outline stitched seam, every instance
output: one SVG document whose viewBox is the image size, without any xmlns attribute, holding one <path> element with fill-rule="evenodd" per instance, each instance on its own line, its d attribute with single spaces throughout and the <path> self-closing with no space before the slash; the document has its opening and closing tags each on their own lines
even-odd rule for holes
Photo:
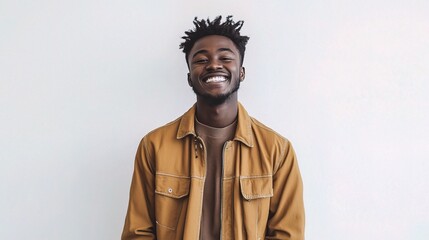
<svg viewBox="0 0 429 240">
<path fill-rule="evenodd" d="M 161 226 L 170 230 L 176 231 L 175 230 L 177 229 L 169 227 L 165 225 L 161 224 L 157 221 L 156 220 L 156 224 L 157 224 Z"/>
<path fill-rule="evenodd" d="M 272 197 L 274 195 L 272 194 L 267 194 L 255 195 L 251 195 L 243 194 L 244 197 L 249 200 L 255 199 L 262 198 Z"/>
<path fill-rule="evenodd" d="M 282 138 L 280 139 L 285 139 L 285 137 L 284 137 L 280 134 L 271 128 L 265 125 L 255 118 L 251 117 L 252 122 L 259 127 L 260 127 L 270 132 L 275 134 L 276 136 Z"/>
<path fill-rule="evenodd" d="M 143 142 L 143 150 L 145 155 L 146 161 L 148 164 L 152 173 L 155 172 L 155 169 L 152 162 L 152 157 L 149 151 L 148 152 L 147 144 L 147 140 L 145 136 L 142 140 Z"/>
<path fill-rule="evenodd" d="M 248 179 L 263 178 L 269 178 L 273 176 L 272 174 L 267 174 L 269 175 L 262 175 L 246 176 L 240 176 L 240 179 Z"/>
<path fill-rule="evenodd" d="M 273 197 L 273 193 L 265 194 L 261 194 L 251 195 L 243 193 L 243 185 L 243 181 L 240 181 L 240 188 L 242 189 L 241 193 L 242 192 L 243 197 L 247 200 L 251 200 L 261 198 Z M 252 179 L 265 178 L 269 178 L 273 176 L 271 175 L 262 175 L 260 176 L 240 176 L 240 180 L 243 179 Z"/>
<path fill-rule="evenodd" d="M 204 179 L 204 177 L 196 176 L 192 176 L 189 178 L 199 179 L 200 180 Z"/>
<path fill-rule="evenodd" d="M 283 164 L 285 160 L 286 156 L 286 148 L 288 144 L 286 143 L 287 144 L 283 144 L 283 146 L 281 150 L 280 158 L 278 160 L 277 158 L 277 163 L 275 168 L 274 170 L 274 174 L 276 174 L 281 164 Z"/>
<path fill-rule="evenodd" d="M 235 177 L 237 176 L 234 176 L 230 177 L 226 177 L 222 178 L 225 180 L 229 180 L 237 178 Z"/>
<path fill-rule="evenodd" d="M 184 179 L 193 179 L 191 178 L 198 179 L 202 179 L 205 177 L 197 176 L 189 176 L 191 177 L 186 176 L 182 176 L 171 174 L 159 172 L 155 174 L 157 175 L 171 177 L 179 178 Z"/>
<path fill-rule="evenodd" d="M 257 240 L 259 239 L 258 234 L 258 227 L 259 229 L 258 222 L 259 218 L 260 204 L 262 203 L 258 202 L 258 207 L 256 215 L 257 215 L 256 219 L 255 220 L 256 236 L 255 235 L 256 239 Z"/>
<path fill-rule="evenodd" d="M 273 193 L 267 194 L 265 194 L 251 195 L 243 193 L 243 191 L 241 191 L 241 192 L 243 196 L 246 200 L 251 200 L 259 198 L 273 197 Z M 241 180 L 240 183 L 240 188 L 243 189 L 242 182 Z"/>
<path fill-rule="evenodd" d="M 201 236 L 200 237 L 201 227 L 202 210 L 203 204 L 203 196 L 204 192 L 205 178 L 203 178 L 202 186 L 204 186 L 201 189 L 200 206 L 199 216 L 198 219 L 199 219 L 198 222 L 198 231 L 196 233 L 197 235 L 195 239 L 199 239 Z"/>
<path fill-rule="evenodd" d="M 156 175 L 163 176 L 173 177 L 177 178 L 186 179 L 190 179 L 190 177 L 186 176 L 175 175 L 173 174 L 165 173 L 161 172 L 157 172 Z"/>
<path fill-rule="evenodd" d="M 175 198 L 181 198 L 188 195 L 189 193 L 188 191 L 187 193 L 180 195 L 168 194 L 164 192 L 162 192 L 155 190 L 155 193 L 165 196 Z"/>
<path fill-rule="evenodd" d="M 239 141 L 243 143 L 247 146 L 249 147 L 253 147 L 253 144 L 248 143 L 244 138 L 240 137 L 236 137 L 232 140 L 236 140 Z"/>
<path fill-rule="evenodd" d="M 186 132 L 177 137 L 178 139 L 182 139 L 189 135 L 195 136 L 197 135 L 193 132 L 191 131 L 187 131 L 189 132 Z"/>
</svg>

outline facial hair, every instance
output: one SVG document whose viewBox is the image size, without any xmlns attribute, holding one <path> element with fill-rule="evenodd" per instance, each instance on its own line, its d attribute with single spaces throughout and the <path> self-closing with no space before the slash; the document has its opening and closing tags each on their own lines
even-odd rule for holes
<svg viewBox="0 0 429 240">
<path fill-rule="evenodd" d="M 240 82 L 239 78 L 236 82 L 235 86 L 228 92 L 223 94 L 220 94 L 215 96 L 205 93 L 198 91 L 193 85 L 192 88 L 196 95 L 202 99 L 207 103 L 212 106 L 215 106 L 220 105 L 224 103 L 230 98 L 233 93 L 237 92 L 240 86 Z"/>
</svg>

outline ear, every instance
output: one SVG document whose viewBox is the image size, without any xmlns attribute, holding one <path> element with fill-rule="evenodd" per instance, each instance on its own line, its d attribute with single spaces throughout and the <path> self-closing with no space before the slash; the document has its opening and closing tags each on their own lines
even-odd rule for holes
<svg viewBox="0 0 429 240">
<path fill-rule="evenodd" d="M 240 82 L 244 81 L 245 77 L 245 68 L 243 67 L 241 67 L 239 79 L 240 79 Z"/>
<path fill-rule="evenodd" d="M 187 76 L 188 85 L 191 87 L 192 87 L 192 81 L 191 83 L 190 73 L 188 73 Z"/>
</svg>

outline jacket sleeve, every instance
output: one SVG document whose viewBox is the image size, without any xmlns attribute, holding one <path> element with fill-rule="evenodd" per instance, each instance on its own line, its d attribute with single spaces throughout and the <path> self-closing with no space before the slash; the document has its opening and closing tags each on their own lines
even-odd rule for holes
<svg viewBox="0 0 429 240">
<path fill-rule="evenodd" d="M 266 233 L 266 239 L 304 240 L 304 231 L 305 219 L 303 199 L 303 185 L 295 154 L 291 144 L 287 141 L 282 152 L 281 157 L 274 172 L 273 179 L 273 196 L 270 205 L 270 210 Z"/>
<path fill-rule="evenodd" d="M 154 195 L 155 173 L 154 164 L 149 149 L 146 138 L 143 138 L 138 148 L 136 155 L 133 175 L 131 184 L 128 209 L 123 230 L 121 240 L 127 240 L 131 239 L 135 240 L 142 239 L 140 240 L 156 239 L 156 232 L 154 206 Z"/>
</svg>

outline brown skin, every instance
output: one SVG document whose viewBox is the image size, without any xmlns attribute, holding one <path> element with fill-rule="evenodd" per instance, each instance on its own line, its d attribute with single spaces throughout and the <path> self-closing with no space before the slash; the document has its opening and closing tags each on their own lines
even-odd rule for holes
<svg viewBox="0 0 429 240">
<path fill-rule="evenodd" d="M 216 35 L 211 35 L 202 38 L 196 41 L 189 54 L 188 60 L 189 66 L 188 83 L 194 90 L 197 94 L 197 110 L 196 114 L 199 121 L 206 125 L 219 128 L 227 126 L 236 120 L 238 108 L 238 101 L 237 90 L 240 83 L 244 80 L 245 74 L 245 70 L 240 61 L 241 56 L 235 44 L 227 37 Z M 216 82 L 205 82 L 212 77 L 222 77 L 226 81 Z M 209 99 L 218 99 L 223 97 L 225 100 L 219 103 L 215 103 Z"/>
</svg>

